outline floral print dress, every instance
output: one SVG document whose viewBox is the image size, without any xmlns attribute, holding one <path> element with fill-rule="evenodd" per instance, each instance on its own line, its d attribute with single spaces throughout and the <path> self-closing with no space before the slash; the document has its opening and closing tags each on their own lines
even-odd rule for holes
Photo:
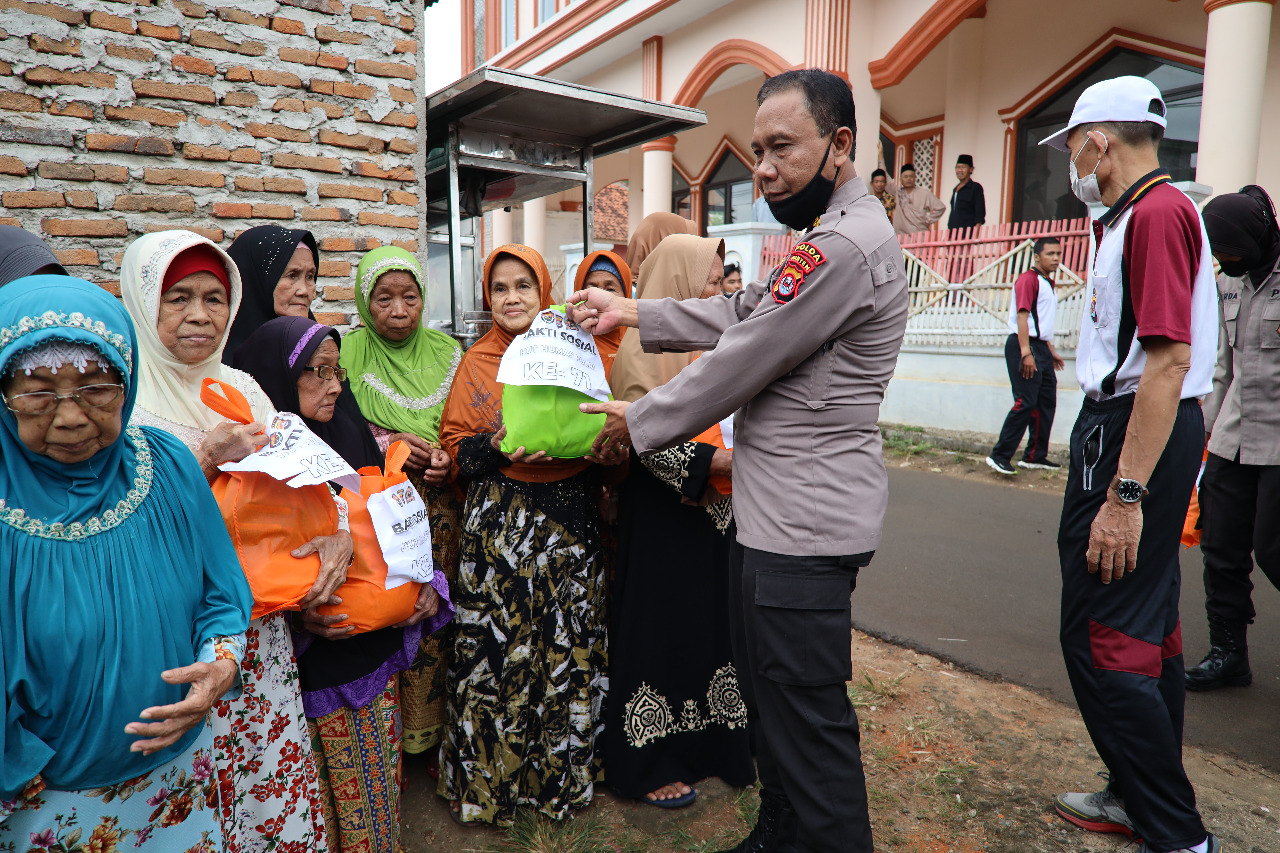
<svg viewBox="0 0 1280 853">
<path fill-rule="evenodd" d="M 130 850 L 145 853 L 223 853 L 222 833 L 218 825 L 218 786 L 212 754 L 212 732 L 207 726 L 192 747 L 169 764 L 132 779 L 106 787 L 67 791 L 47 790 L 36 780 L 14 801 L 0 801 L 0 853 L 123 853 Z"/>
</svg>

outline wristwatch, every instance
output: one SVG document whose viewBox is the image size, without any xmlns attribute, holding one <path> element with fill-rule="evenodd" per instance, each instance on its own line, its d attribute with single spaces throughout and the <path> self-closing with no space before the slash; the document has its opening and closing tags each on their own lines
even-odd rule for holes
<svg viewBox="0 0 1280 853">
<path fill-rule="evenodd" d="M 1148 489 L 1138 481 L 1116 476 L 1109 487 L 1115 491 L 1120 502 L 1127 504 L 1133 504 L 1141 502 L 1149 493 Z"/>
</svg>

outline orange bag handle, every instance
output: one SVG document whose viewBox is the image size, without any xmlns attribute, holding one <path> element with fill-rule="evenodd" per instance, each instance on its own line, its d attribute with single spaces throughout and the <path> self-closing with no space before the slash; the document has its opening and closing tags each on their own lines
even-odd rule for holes
<svg viewBox="0 0 1280 853">
<path fill-rule="evenodd" d="M 251 407 L 246 397 L 235 387 L 211 377 L 206 377 L 202 382 L 200 398 L 205 405 L 217 413 L 235 422 L 246 425 L 254 422 Z M 221 396 L 216 392 L 221 391 Z"/>
<path fill-rule="evenodd" d="M 411 448 L 407 443 L 401 440 L 390 445 L 386 453 L 384 470 L 374 466 L 361 467 L 357 472 L 361 477 L 360 494 L 366 499 L 406 480 L 408 476 L 403 473 L 403 466 L 412 453 Z"/>
</svg>

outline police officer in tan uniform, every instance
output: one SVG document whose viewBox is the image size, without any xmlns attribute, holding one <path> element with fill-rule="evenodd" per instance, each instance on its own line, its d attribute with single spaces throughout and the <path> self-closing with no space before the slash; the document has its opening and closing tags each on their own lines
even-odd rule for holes
<svg viewBox="0 0 1280 853">
<path fill-rule="evenodd" d="M 1221 330 L 1212 392 L 1204 402 L 1204 419 L 1209 436 L 1207 460 L 1199 489 L 1206 602 L 1211 648 L 1203 661 L 1186 671 L 1186 689 L 1204 691 L 1252 683 L 1245 632 L 1255 617 L 1251 576 L 1255 559 L 1265 576 L 1280 589 L 1280 446 L 1280 228 L 1271 199 L 1260 186 L 1246 186 L 1238 193 L 1224 194 L 1208 202 L 1203 213 L 1211 248 L 1223 269 L 1217 280 Z"/>
<path fill-rule="evenodd" d="M 576 319 L 600 335 L 621 324 L 636 327 L 645 351 L 711 351 L 637 403 L 586 404 L 584 410 L 609 414 L 595 451 L 631 444 L 642 454 L 685 442 L 735 411 L 733 496 L 741 564 L 740 607 L 734 607 L 739 677 L 756 716 L 757 762 L 763 792 L 758 824 L 734 853 L 872 853 L 872 843 L 856 716 L 844 686 L 851 675 L 850 598 L 859 569 L 867 565 L 879 543 L 888 494 L 877 423 L 879 406 L 896 362 L 907 320 L 907 286 L 901 250 L 881 205 L 853 170 L 854 106 L 848 84 L 825 71 L 790 71 L 768 80 L 759 92 L 752 146 L 757 158 L 756 175 L 775 218 L 806 235 L 767 283 L 755 282 L 728 299 L 631 301 L 593 290 L 573 294 Z"/>
</svg>

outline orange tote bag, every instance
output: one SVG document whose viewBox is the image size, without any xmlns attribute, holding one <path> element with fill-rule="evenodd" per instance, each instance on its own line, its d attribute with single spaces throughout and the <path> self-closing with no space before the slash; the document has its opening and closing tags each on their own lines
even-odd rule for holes
<svg viewBox="0 0 1280 853">
<path fill-rule="evenodd" d="M 327 486 L 319 484 L 294 488 L 266 474 L 255 472 L 224 472 L 210 485 L 254 597 L 252 617 L 256 619 L 280 610 L 297 610 L 318 577 L 322 560 L 316 553 L 298 559 L 289 552 L 319 536 L 331 535 L 338 530 L 338 509 Z M 248 401 L 235 387 L 207 377 L 202 384 L 201 401 L 213 410 L 237 423 L 248 424 L 254 421 Z"/>
<path fill-rule="evenodd" d="M 360 493 L 344 488 L 340 496 L 347 501 L 350 531 L 355 543 L 355 559 L 348 571 L 347 580 L 335 593 L 342 601 L 336 605 L 323 605 L 317 609 L 324 615 L 347 614 L 347 619 L 334 627 L 352 626 L 355 633 L 364 633 L 395 625 L 411 617 L 415 611 L 417 598 L 423 584 L 408 581 L 390 590 L 386 589 L 388 569 L 367 503 L 371 497 L 408 480 L 402 466 L 411 454 L 407 443 L 398 440 L 388 448 L 384 471 L 374 467 L 361 468 L 358 472 L 361 476 Z"/>
<path fill-rule="evenodd" d="M 1207 447 L 1202 456 L 1202 463 L 1198 477 L 1190 499 L 1188 512 L 1185 519 L 1181 538 L 1181 542 L 1185 547 L 1190 548 L 1200 544 L 1202 535 L 1200 506 L 1198 494 L 1201 480 L 1208 454 Z"/>
</svg>

